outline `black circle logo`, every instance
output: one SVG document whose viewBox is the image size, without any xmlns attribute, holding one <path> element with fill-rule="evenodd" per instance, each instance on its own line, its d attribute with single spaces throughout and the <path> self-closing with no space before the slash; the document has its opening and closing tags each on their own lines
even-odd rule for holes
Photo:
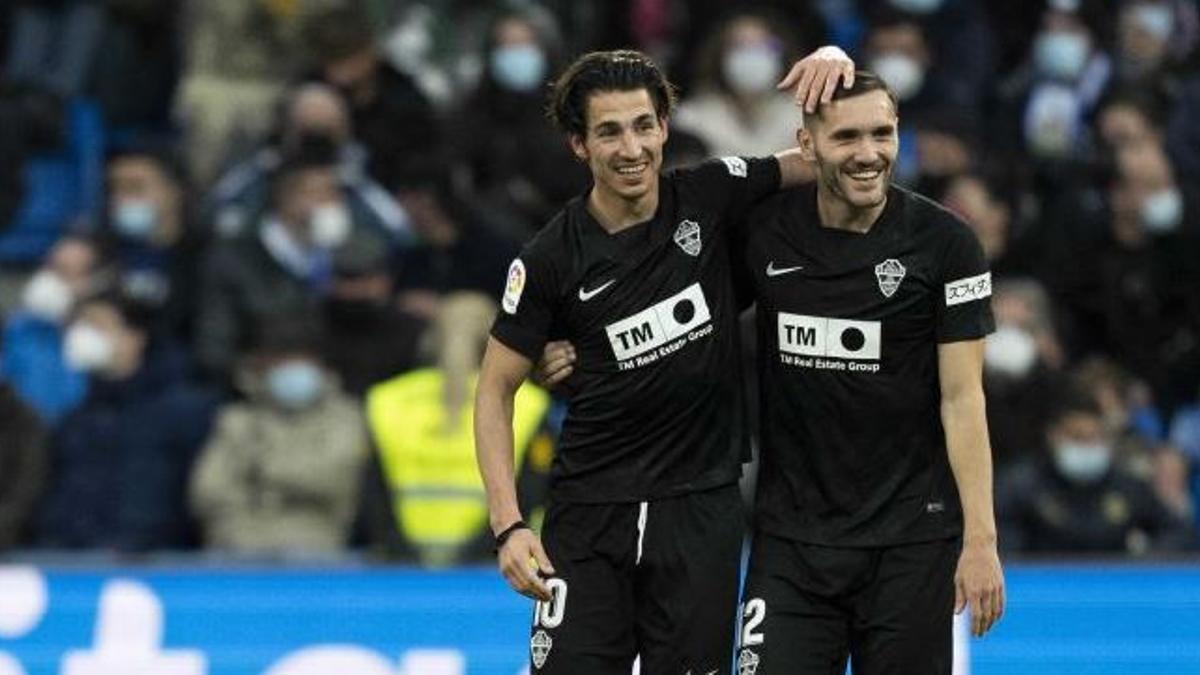
<svg viewBox="0 0 1200 675">
<path fill-rule="evenodd" d="M 683 299 L 674 305 L 673 310 L 673 316 L 676 322 L 680 324 L 686 324 L 694 318 L 695 314 L 695 307 L 693 302 L 688 299 Z"/>
<path fill-rule="evenodd" d="M 845 328 L 841 335 L 841 342 L 844 349 L 850 352 L 856 352 L 863 348 L 865 344 L 865 336 L 860 329 L 852 327 Z"/>
</svg>

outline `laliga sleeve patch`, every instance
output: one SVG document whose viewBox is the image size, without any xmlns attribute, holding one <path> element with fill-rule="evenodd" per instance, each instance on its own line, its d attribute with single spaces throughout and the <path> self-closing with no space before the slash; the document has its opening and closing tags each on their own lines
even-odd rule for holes
<svg viewBox="0 0 1200 675">
<path fill-rule="evenodd" d="M 511 263 L 508 271 L 506 285 L 502 301 L 502 307 L 508 314 L 515 314 L 519 304 L 526 282 L 526 270 L 522 261 L 518 258 Z"/>
<path fill-rule="evenodd" d="M 733 156 L 719 158 L 726 166 L 729 174 L 736 177 L 747 178 L 747 165 L 744 158 Z"/>
<path fill-rule="evenodd" d="M 982 274 L 953 281 L 945 284 L 945 302 L 948 307 L 990 297 L 992 293 L 991 273 L 987 272 Z"/>
</svg>

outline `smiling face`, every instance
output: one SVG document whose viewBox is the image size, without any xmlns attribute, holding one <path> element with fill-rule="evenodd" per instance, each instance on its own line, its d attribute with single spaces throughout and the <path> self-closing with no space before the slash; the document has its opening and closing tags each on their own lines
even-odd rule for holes
<svg viewBox="0 0 1200 675">
<path fill-rule="evenodd" d="M 804 159 L 816 162 L 822 198 L 841 202 L 853 212 L 879 206 L 884 203 L 898 151 L 898 120 L 895 107 L 885 90 L 874 90 L 821 105 L 820 116 L 811 116 L 808 125 L 797 134 Z"/>
<path fill-rule="evenodd" d="M 636 202 L 656 191 L 659 170 L 662 164 L 662 150 L 667 137 L 666 120 L 658 116 L 649 93 L 644 88 L 625 91 L 600 91 L 592 94 L 587 101 L 586 121 L 587 127 L 584 135 L 573 134 L 570 139 L 572 148 L 577 157 L 587 163 L 594 179 L 595 189 L 604 200 L 615 197 L 628 202 Z"/>
</svg>

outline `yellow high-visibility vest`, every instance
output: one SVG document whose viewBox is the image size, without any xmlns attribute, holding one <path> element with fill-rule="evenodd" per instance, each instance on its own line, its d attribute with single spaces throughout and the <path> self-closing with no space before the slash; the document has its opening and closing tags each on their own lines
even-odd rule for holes
<svg viewBox="0 0 1200 675">
<path fill-rule="evenodd" d="M 425 563 L 435 565 L 451 562 L 457 550 L 477 536 L 488 520 L 486 495 L 476 461 L 473 428 L 475 376 L 468 383 L 466 400 L 458 419 L 447 425 L 443 400 L 443 374 L 436 369 L 428 368 L 406 373 L 372 387 L 366 395 L 366 414 L 391 496 L 392 511 L 400 532 L 416 549 Z M 527 382 L 516 393 L 513 417 L 515 464 L 519 472 L 526 451 L 548 412 L 551 400 L 545 391 Z"/>
</svg>

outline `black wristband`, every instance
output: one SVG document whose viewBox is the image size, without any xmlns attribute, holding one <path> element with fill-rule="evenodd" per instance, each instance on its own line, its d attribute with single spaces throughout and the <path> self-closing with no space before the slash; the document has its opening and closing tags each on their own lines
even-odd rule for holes
<svg viewBox="0 0 1200 675">
<path fill-rule="evenodd" d="M 495 541 L 494 552 L 497 553 L 515 531 L 523 529 L 530 529 L 528 525 L 522 520 L 518 520 L 506 528 L 495 536 Z"/>
</svg>

